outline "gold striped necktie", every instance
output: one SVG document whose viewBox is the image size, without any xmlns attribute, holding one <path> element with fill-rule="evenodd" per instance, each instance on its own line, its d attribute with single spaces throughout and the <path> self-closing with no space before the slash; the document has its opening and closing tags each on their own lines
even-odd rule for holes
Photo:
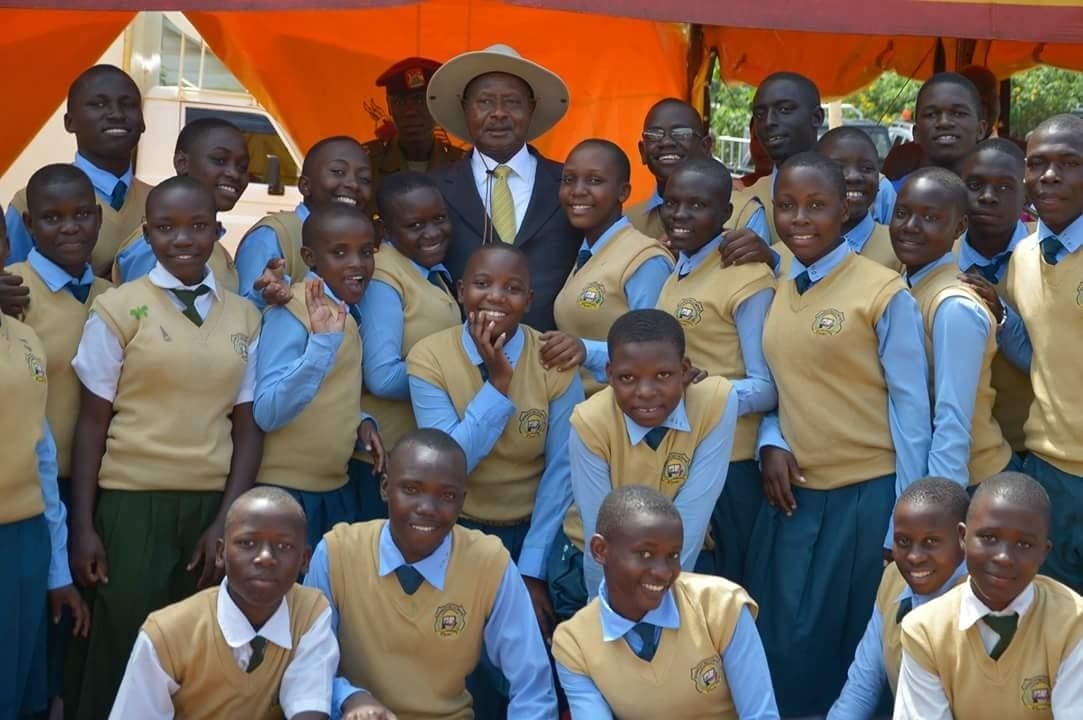
<svg viewBox="0 0 1083 720">
<path fill-rule="evenodd" d="M 492 174 L 496 179 L 491 192 L 491 213 L 492 225 L 501 240 L 509 245 L 514 243 L 516 232 L 516 225 L 514 200 L 508 184 L 508 176 L 511 171 L 510 167 L 506 165 L 497 165 Z"/>
</svg>

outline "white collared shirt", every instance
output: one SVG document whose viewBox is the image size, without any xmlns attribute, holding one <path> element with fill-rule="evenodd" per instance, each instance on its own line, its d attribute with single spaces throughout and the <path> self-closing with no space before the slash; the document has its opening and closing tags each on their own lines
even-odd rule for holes
<svg viewBox="0 0 1083 720">
<path fill-rule="evenodd" d="M 124 360 L 124 351 L 119 340 L 105 322 L 92 311 L 88 316 L 72 366 L 83 385 L 95 395 L 109 402 L 114 402 Z M 249 344 L 245 374 L 234 404 L 238 405 L 253 402 L 256 375 L 256 354 L 259 342 L 258 337 Z M 208 264 L 202 284 L 212 291 L 195 299 L 195 309 L 202 317 L 206 318 L 215 302 L 220 301 L 221 297 L 213 272 Z M 195 288 L 186 286 L 158 262 L 147 277 L 154 286 L 167 290 Z M 171 292 L 165 294 L 178 309 L 183 310 L 184 304 Z"/>
<path fill-rule="evenodd" d="M 508 176 L 508 186 L 514 201 L 515 211 L 516 231 L 521 227 L 531 200 L 537 168 L 537 160 L 525 144 L 516 154 L 505 163 L 511 170 Z M 484 155 L 476 147 L 471 154 L 470 164 L 478 192 L 486 212 L 490 214 L 492 185 L 497 179 L 489 173 L 500 163 Z"/>
<path fill-rule="evenodd" d="M 337 640 L 332 629 L 332 612 L 328 606 L 300 639 L 281 680 L 279 702 L 286 717 L 292 717 L 303 712 L 318 712 L 330 715 L 332 684 L 339 660 Z M 139 718 L 143 720 L 171 720 L 175 714 L 171 697 L 181 688 L 166 672 L 148 635 L 141 630 L 137 638 L 110 716 L 118 719 Z M 251 640 L 258 635 L 287 650 L 292 649 L 289 608 L 284 599 L 273 615 L 257 632 L 231 598 L 227 590 L 228 579 L 221 582 L 215 618 L 240 669 L 246 669 L 252 653 Z"/>
</svg>

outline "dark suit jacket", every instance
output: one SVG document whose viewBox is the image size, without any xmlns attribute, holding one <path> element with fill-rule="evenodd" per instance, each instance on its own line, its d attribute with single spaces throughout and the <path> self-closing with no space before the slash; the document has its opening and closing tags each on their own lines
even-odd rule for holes
<svg viewBox="0 0 1083 720">
<path fill-rule="evenodd" d="M 553 303 L 574 265 L 583 236 L 572 227 L 560 205 L 558 196 L 562 165 L 547 159 L 530 146 L 529 151 L 537 158 L 537 170 L 532 195 L 514 244 L 526 254 L 529 260 L 534 296 L 533 303 L 523 319 L 525 323 L 541 331 L 554 330 Z M 451 165 L 431 171 L 448 204 L 454 230 L 445 263 L 456 282 L 461 278 L 468 258 L 475 249 L 481 245 L 486 221 L 484 207 L 472 173 L 469 156 Z"/>
</svg>

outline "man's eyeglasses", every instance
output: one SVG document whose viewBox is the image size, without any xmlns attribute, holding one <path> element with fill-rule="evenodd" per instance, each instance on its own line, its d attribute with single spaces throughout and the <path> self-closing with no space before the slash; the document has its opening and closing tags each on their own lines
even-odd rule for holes
<svg viewBox="0 0 1083 720">
<path fill-rule="evenodd" d="M 674 142 L 681 143 L 687 142 L 696 138 L 701 137 L 702 134 L 689 127 L 675 127 L 670 129 L 656 128 L 647 128 L 642 133 L 642 137 L 645 142 L 654 143 L 660 142 L 668 135 Z"/>
</svg>

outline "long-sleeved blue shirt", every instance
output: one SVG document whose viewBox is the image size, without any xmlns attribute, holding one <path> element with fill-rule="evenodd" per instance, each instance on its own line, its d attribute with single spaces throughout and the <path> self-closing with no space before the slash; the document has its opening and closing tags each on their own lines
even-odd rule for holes
<svg viewBox="0 0 1083 720">
<path fill-rule="evenodd" d="M 271 260 L 284 257 L 276 232 L 269 227 L 261 226 L 250 232 L 244 237 L 238 248 L 234 258 L 239 280 L 239 294 L 247 298 L 262 310 L 266 304 L 261 293 L 254 290 L 253 286 L 262 274 Z M 308 207 L 302 202 L 297 207 L 295 211 L 303 223 L 310 214 Z M 285 282 L 289 283 L 291 279 L 287 275 Z"/>
<path fill-rule="evenodd" d="M 57 480 L 58 473 L 57 450 L 50 426 L 45 421 L 42 437 L 35 446 L 35 452 L 44 505 L 44 513 L 50 538 L 50 555 L 47 582 L 48 589 L 52 590 L 72 584 L 72 579 L 69 567 L 67 542 L 68 536 L 66 521 L 67 511 L 60 498 Z"/>
</svg>

